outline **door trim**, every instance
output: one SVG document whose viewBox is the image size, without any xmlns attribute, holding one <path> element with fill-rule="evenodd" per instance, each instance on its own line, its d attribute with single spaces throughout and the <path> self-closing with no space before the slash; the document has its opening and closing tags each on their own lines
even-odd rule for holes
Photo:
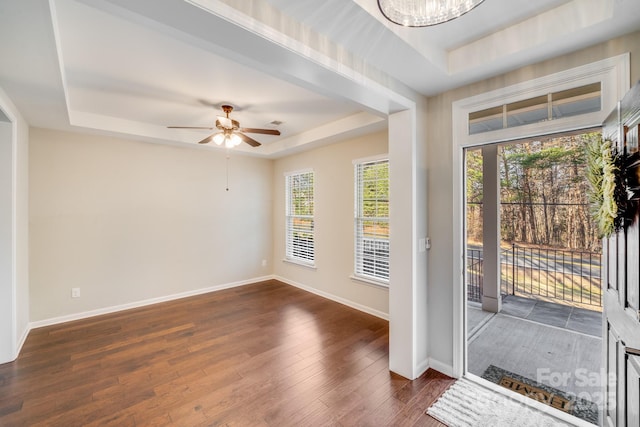
<svg viewBox="0 0 640 427">
<path fill-rule="evenodd" d="M 464 152 L 465 148 L 475 147 L 517 139 L 590 128 L 599 127 L 611 110 L 630 88 L 630 54 L 626 53 L 617 56 L 510 86 L 456 101 L 452 103 L 453 169 L 453 225 L 452 248 L 453 319 L 452 368 L 453 376 L 457 378 L 467 374 L 466 315 L 466 302 L 464 284 L 466 244 L 464 219 L 465 205 Z M 564 89 L 571 83 L 575 87 L 596 82 L 601 82 L 602 110 L 596 114 L 589 114 L 535 124 L 470 135 L 468 117 L 471 112 Z"/>
</svg>

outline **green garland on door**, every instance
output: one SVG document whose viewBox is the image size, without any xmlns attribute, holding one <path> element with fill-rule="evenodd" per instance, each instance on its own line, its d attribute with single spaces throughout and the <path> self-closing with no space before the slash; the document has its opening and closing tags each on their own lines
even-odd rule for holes
<svg viewBox="0 0 640 427">
<path fill-rule="evenodd" d="M 624 227 L 624 214 L 627 198 L 622 175 L 624 167 L 624 159 L 618 154 L 613 142 L 599 137 L 591 140 L 587 146 L 587 176 L 590 186 L 588 194 L 592 215 L 597 225 L 601 237 L 608 237 Z"/>
</svg>

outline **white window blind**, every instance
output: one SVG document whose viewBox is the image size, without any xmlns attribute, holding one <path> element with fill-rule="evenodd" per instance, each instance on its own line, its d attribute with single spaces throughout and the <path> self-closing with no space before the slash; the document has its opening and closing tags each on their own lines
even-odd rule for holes
<svg viewBox="0 0 640 427">
<path fill-rule="evenodd" d="M 314 174 L 312 170 L 308 172 L 296 173 L 286 175 L 286 259 L 307 264 L 313 265 L 315 258 L 314 231 Z"/>
<path fill-rule="evenodd" d="M 389 276 L 389 164 L 388 159 L 377 159 L 377 160 L 357 162 L 355 164 L 355 276 L 370 280 L 380 281 L 388 284 Z"/>
</svg>

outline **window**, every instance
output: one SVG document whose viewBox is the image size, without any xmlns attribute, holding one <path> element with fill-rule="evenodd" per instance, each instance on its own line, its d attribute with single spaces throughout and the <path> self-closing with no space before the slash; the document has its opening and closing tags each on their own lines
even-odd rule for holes
<svg viewBox="0 0 640 427">
<path fill-rule="evenodd" d="M 388 284 L 389 276 L 389 160 L 384 158 L 370 160 L 356 161 L 355 165 L 355 277 L 371 280 Z"/>
<path fill-rule="evenodd" d="M 314 234 L 314 175 L 313 171 L 307 171 L 286 174 L 286 259 L 292 261 L 310 265 L 314 264 L 315 257 Z"/>
<path fill-rule="evenodd" d="M 551 93 L 473 112 L 468 113 L 469 135 L 520 126 L 600 111 L 601 105 L 602 84 L 598 82 L 582 86 Z"/>
</svg>

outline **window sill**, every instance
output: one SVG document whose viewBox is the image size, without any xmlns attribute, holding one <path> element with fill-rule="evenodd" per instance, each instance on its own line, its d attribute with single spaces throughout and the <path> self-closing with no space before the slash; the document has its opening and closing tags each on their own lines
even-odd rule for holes
<svg viewBox="0 0 640 427">
<path fill-rule="evenodd" d="M 312 270 L 317 270 L 315 264 L 302 261 L 299 261 L 294 259 L 284 258 L 282 261 L 286 263 L 297 265 Z"/>
<path fill-rule="evenodd" d="M 389 284 L 388 282 L 367 278 L 360 276 L 352 275 L 348 277 L 353 281 L 362 283 L 380 288 L 382 288 L 388 290 L 389 288 Z"/>
</svg>

